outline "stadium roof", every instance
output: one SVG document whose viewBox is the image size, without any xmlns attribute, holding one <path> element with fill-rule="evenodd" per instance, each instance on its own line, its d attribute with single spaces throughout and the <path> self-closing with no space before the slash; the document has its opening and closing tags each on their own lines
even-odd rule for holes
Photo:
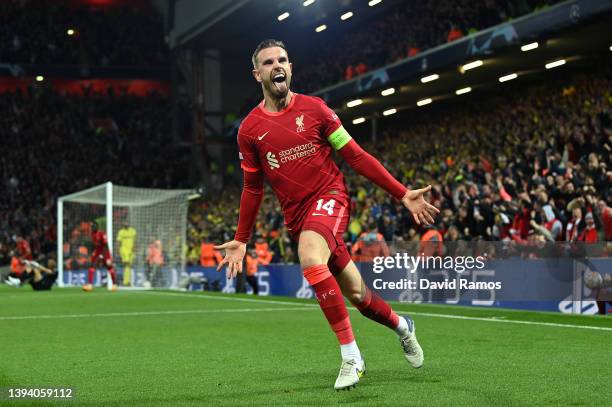
<svg viewBox="0 0 612 407">
<path fill-rule="evenodd" d="M 361 77 L 322 89 L 313 94 L 323 97 L 342 118 L 345 123 L 360 118 L 381 117 L 386 110 L 394 109 L 398 112 L 419 107 L 417 103 L 436 103 L 446 99 L 462 97 L 455 92 L 468 87 L 471 93 L 478 94 L 503 92 L 504 86 L 526 81 L 541 81 L 547 73 L 546 64 L 562 59 L 566 64 L 557 70 L 588 66 L 601 57 L 609 58 L 612 39 L 609 35 L 609 26 L 612 4 L 603 0 L 569 0 L 554 6 L 426 51 L 411 59 L 414 63 L 399 79 L 391 76 L 378 82 L 373 77 L 382 71 L 391 71 L 410 63 L 411 58 L 374 70 Z M 360 24 L 397 5 L 401 0 L 385 0 L 370 8 L 368 2 L 334 1 L 316 1 L 306 8 L 301 1 L 247 1 L 216 24 L 211 24 L 188 43 L 192 47 L 212 47 L 223 50 L 224 59 L 235 58 L 241 61 L 248 60 L 255 45 L 263 38 L 280 38 L 288 45 L 292 60 L 301 66 L 301 59 L 307 59 L 318 44 L 351 27 Z M 468 48 L 496 30 L 512 29 L 517 36 L 474 53 Z M 462 73 L 461 66 L 473 60 L 481 60 L 483 65 Z M 328 24 L 325 36 L 318 35 L 313 28 L 320 24 Z M 349 9 L 355 10 L 354 15 L 345 22 L 339 17 Z M 537 41 L 537 48 L 522 52 L 520 47 Z M 353 99 L 361 99 L 362 103 L 350 108 L 346 104 Z M 435 74 L 439 77 L 423 84 L 421 78 Z M 286 10 L 291 15 L 281 21 L 277 20 Z M 368 80 L 375 84 L 361 85 Z M 390 95 L 380 95 L 385 89 Z"/>
<path fill-rule="evenodd" d="M 241 51 L 254 49 L 258 42 L 266 38 L 278 38 L 284 41 L 299 53 L 300 46 L 323 40 L 315 31 L 316 27 L 323 24 L 327 25 L 329 33 L 345 30 L 349 27 L 358 25 L 374 17 L 399 4 L 403 0 L 385 0 L 375 4 L 370 1 L 317 0 L 304 7 L 305 1 L 299 0 L 261 1 L 244 0 L 236 3 L 228 13 L 212 22 L 210 18 L 204 19 L 183 34 L 178 36 L 176 43 L 199 47 Z M 341 16 L 349 11 L 354 12 L 350 19 L 340 20 Z M 289 12 L 289 16 L 279 21 L 279 16 Z M 367 6 L 370 2 L 374 6 Z"/>
<path fill-rule="evenodd" d="M 394 108 L 398 111 L 416 108 L 418 102 L 430 99 L 432 103 L 462 95 L 456 95 L 456 90 L 470 88 L 470 92 L 502 92 L 509 81 L 526 81 L 539 82 L 548 71 L 546 64 L 564 59 L 565 65 L 555 69 L 581 68 L 590 66 L 599 59 L 610 57 L 612 43 L 609 34 L 609 14 L 569 30 L 564 30 L 544 38 L 538 38 L 518 44 L 509 46 L 490 55 L 468 59 L 458 64 L 452 64 L 441 69 L 429 70 L 421 74 L 415 73 L 414 79 L 393 83 L 389 83 L 366 92 L 341 100 L 332 100 L 328 102 L 344 120 L 365 117 L 379 116 L 386 110 Z M 478 60 L 483 62 L 481 66 L 462 72 L 462 64 Z M 521 47 L 534 43 L 538 44 L 537 48 L 522 52 Z M 362 103 L 353 107 L 348 107 L 347 102 L 361 98 Z M 434 74 L 439 75 L 437 79 L 423 83 L 420 80 Z M 382 97 L 381 92 L 392 87 L 395 93 Z M 322 96 L 326 93 L 325 89 L 315 93 Z M 502 83 L 499 78 L 504 78 Z"/>
</svg>

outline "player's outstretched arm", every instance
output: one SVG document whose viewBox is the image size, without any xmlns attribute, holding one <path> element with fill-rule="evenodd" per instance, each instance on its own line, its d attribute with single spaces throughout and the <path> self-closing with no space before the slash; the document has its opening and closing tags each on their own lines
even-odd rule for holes
<svg viewBox="0 0 612 407">
<path fill-rule="evenodd" d="M 228 267 L 228 278 L 232 278 L 242 271 L 242 265 L 246 250 L 246 243 L 250 240 L 251 234 L 263 196 L 263 176 L 261 171 L 243 171 L 244 183 L 240 203 L 238 227 L 234 239 L 221 245 L 213 246 L 218 250 L 225 250 L 225 258 L 218 264 L 217 271 L 220 271 L 226 264 Z"/>
<path fill-rule="evenodd" d="M 417 224 L 429 224 L 434 222 L 433 217 L 440 211 L 425 200 L 423 195 L 431 189 L 431 185 L 425 188 L 414 190 L 410 190 L 403 185 L 390 174 L 378 160 L 364 150 L 351 138 L 347 143 L 338 150 L 340 154 L 351 167 L 359 174 L 365 177 L 392 195 L 402 203 L 412 214 L 414 219 Z"/>
</svg>

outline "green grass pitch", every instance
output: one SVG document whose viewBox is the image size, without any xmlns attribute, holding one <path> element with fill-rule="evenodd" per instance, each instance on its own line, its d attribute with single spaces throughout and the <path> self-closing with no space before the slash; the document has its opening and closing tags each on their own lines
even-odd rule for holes
<svg viewBox="0 0 612 407">
<path fill-rule="evenodd" d="M 27 287 L 15 289 L 0 285 L 0 387 L 4 393 L 0 405 L 157 406 L 212 405 L 216 406 L 287 405 L 327 406 L 334 405 L 447 406 L 504 405 L 600 406 L 610 402 L 609 380 L 612 376 L 612 318 L 432 305 L 392 304 L 398 312 L 412 313 L 425 354 L 424 368 L 413 370 L 403 358 L 395 333 L 351 311 L 355 334 L 367 364 L 367 372 L 355 390 L 338 392 L 332 389 L 340 364 L 339 349 L 316 302 L 277 297 L 269 298 L 201 293 L 157 292 L 110 292 L 100 289 L 88 294 L 75 289 L 55 289 L 51 292 L 33 292 Z M 7 387 L 48 387 L 74 387 L 74 401 L 7 401 Z"/>
</svg>

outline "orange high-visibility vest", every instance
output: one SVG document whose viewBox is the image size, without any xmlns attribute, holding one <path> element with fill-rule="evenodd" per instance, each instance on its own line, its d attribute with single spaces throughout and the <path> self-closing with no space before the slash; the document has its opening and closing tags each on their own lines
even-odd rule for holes
<svg viewBox="0 0 612 407">
<path fill-rule="evenodd" d="M 273 255 L 269 250 L 269 246 L 267 242 L 263 242 L 265 243 L 255 243 L 255 249 L 258 257 L 257 258 L 258 262 L 263 265 L 267 265 L 271 262 Z"/>
<path fill-rule="evenodd" d="M 219 263 L 222 259 L 220 252 L 214 249 L 214 244 L 210 243 L 202 242 L 201 244 L 200 261 L 200 265 L 206 267 L 214 266 Z"/>
<path fill-rule="evenodd" d="M 443 253 L 443 239 L 442 235 L 436 229 L 431 229 L 425 232 L 421 238 L 419 253 L 419 256 L 422 252 L 425 256 L 440 255 Z"/>
<path fill-rule="evenodd" d="M 257 273 L 258 265 L 258 259 L 251 256 L 247 254 L 246 257 L 246 272 L 247 276 L 252 276 L 256 274 Z"/>
</svg>

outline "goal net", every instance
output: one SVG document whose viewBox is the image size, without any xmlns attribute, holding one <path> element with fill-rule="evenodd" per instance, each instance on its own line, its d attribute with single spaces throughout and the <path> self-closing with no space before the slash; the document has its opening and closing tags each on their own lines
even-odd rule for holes
<svg viewBox="0 0 612 407">
<path fill-rule="evenodd" d="M 92 240 L 92 223 L 97 224 L 99 231 L 105 231 L 117 276 L 117 283 L 124 286 L 170 288 L 176 287 L 184 270 L 188 204 L 188 200 L 193 191 L 189 190 L 169 190 L 127 187 L 115 185 L 111 182 L 58 198 L 57 229 L 58 283 L 62 286 L 84 285 L 87 281 L 87 272 L 91 264 L 91 256 L 93 251 Z M 94 285 L 104 284 L 107 279 L 107 272 L 104 266 L 99 266 L 95 274 Z"/>
</svg>

